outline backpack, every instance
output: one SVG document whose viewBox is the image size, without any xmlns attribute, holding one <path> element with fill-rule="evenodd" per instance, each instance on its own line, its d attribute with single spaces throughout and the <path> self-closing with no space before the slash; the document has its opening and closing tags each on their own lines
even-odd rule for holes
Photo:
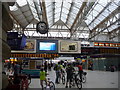
<svg viewBox="0 0 120 90">
<path fill-rule="evenodd" d="M 56 71 L 57 69 L 57 65 L 55 65 L 53 69 Z"/>
<path fill-rule="evenodd" d="M 53 69 L 56 71 L 61 69 L 60 65 L 57 65 L 57 63 Z"/>
</svg>

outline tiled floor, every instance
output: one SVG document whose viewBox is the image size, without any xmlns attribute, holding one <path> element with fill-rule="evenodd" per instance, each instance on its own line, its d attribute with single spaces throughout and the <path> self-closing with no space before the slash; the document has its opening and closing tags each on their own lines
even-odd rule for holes
<svg viewBox="0 0 120 90">
<path fill-rule="evenodd" d="M 97 71 L 86 71 L 87 73 L 87 82 L 85 83 L 83 83 L 83 88 L 118 88 L 118 72 L 111 72 Z M 32 81 L 30 85 L 29 84 L 29 88 L 40 88 L 40 82 L 39 78 L 35 79 L 32 79 Z M 49 74 L 48 78 L 49 76 L 54 83 L 55 81 L 55 77 L 56 79 L 55 74 L 55 72 L 54 71 L 50 71 L 48 72 Z M 65 88 L 65 85 L 61 84 L 57 84 L 56 87 L 57 88 Z"/>
</svg>

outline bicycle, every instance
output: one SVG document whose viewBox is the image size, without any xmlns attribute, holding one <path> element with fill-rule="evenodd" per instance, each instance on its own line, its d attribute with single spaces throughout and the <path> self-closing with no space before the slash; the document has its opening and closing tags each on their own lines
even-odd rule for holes
<svg viewBox="0 0 120 90">
<path fill-rule="evenodd" d="M 70 82 L 70 86 L 75 86 L 76 83 L 77 88 L 80 89 L 82 88 L 82 83 L 78 76 L 79 76 L 78 73 L 73 73 L 73 76 L 71 81 L 73 82 Z"/>
<path fill-rule="evenodd" d="M 87 72 L 83 72 L 82 77 L 82 82 L 85 83 L 86 82 L 86 78 Z"/>
<path fill-rule="evenodd" d="M 62 77 L 62 83 L 65 84 L 65 72 L 63 72 L 62 75 L 61 79 Z"/>
<path fill-rule="evenodd" d="M 59 79 L 59 83 L 61 78 L 63 84 L 65 84 L 65 72 L 63 71 L 61 71 Z"/>
<path fill-rule="evenodd" d="M 52 79 L 51 81 L 49 77 L 47 77 L 47 86 L 45 82 L 43 84 L 44 87 L 43 90 L 49 90 L 47 89 L 51 90 L 55 90 L 55 85 L 52 81 Z"/>
<path fill-rule="evenodd" d="M 22 89 L 27 90 L 28 89 L 30 82 L 31 84 L 31 79 L 30 75 L 21 74 L 15 77 L 16 76 L 10 76 L 8 77 L 9 83 L 8 89 L 16 88 L 14 89 L 18 90 L 24 90 Z"/>
</svg>

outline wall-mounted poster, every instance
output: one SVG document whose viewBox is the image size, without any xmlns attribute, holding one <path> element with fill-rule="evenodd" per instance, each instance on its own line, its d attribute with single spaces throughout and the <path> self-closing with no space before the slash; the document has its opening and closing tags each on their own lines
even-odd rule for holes
<svg viewBox="0 0 120 90">
<path fill-rule="evenodd" d="M 36 42 L 31 40 L 30 42 L 29 39 L 26 43 L 24 50 L 29 51 L 34 51 L 35 43 Z"/>
<path fill-rule="evenodd" d="M 76 41 L 68 40 L 59 40 L 59 53 L 74 53 L 72 54 L 77 53 L 81 53 L 81 46 L 80 41 Z"/>
<path fill-rule="evenodd" d="M 12 49 L 12 53 L 35 53 L 36 51 L 36 40 L 32 39 L 27 39 L 25 45 L 24 49 L 22 50 L 18 50 L 20 51 L 15 50 L 13 51 Z"/>
</svg>

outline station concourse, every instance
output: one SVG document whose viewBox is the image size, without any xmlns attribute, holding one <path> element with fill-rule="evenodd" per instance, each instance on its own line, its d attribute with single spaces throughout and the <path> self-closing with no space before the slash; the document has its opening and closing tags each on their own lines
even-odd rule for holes
<svg viewBox="0 0 120 90">
<path fill-rule="evenodd" d="M 0 9 L 1 13 L 0 18 L 0 61 L 0 71 L 1 69 L 0 78 L 1 83 L 0 88 L 2 90 L 12 90 L 10 89 L 19 90 L 37 90 L 41 89 L 42 90 L 71 89 L 82 89 L 91 89 L 89 90 L 97 89 L 120 90 L 119 70 L 120 72 L 120 0 L 58 0 L 10 0 L 9 2 L 4 0 L 0 0 Z M 45 81 L 44 74 L 47 79 L 47 85 L 43 89 L 41 83 L 43 77 Z"/>
</svg>

